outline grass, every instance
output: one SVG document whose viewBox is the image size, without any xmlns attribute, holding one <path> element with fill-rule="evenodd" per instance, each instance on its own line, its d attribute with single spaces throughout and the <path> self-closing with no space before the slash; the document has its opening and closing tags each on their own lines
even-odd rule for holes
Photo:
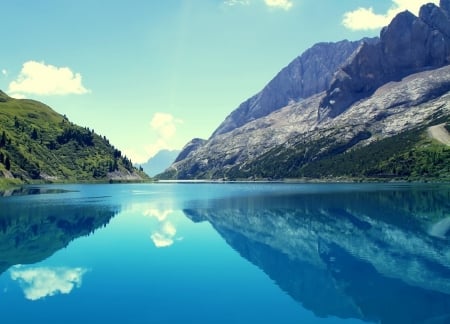
<svg viewBox="0 0 450 324">
<path fill-rule="evenodd" d="M 19 187 L 22 183 L 19 179 L 1 178 L 0 179 L 0 193 Z"/>
</svg>

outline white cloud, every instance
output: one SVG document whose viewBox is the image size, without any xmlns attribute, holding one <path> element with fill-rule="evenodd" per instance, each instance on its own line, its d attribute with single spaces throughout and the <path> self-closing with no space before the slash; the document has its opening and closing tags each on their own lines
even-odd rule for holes
<svg viewBox="0 0 450 324">
<path fill-rule="evenodd" d="M 426 3 L 432 2 L 438 5 L 440 0 L 392 0 L 392 5 L 386 13 L 375 13 L 372 7 L 366 8 L 361 7 L 355 10 L 345 13 L 342 22 L 345 27 L 352 30 L 364 30 L 377 29 L 388 25 L 393 18 L 399 13 L 403 11 L 408 10 L 417 16 L 421 6 Z"/>
<path fill-rule="evenodd" d="M 176 131 L 176 125 L 183 122 L 181 120 L 177 119 L 172 115 L 167 113 L 156 112 L 153 116 L 150 122 L 150 125 L 153 130 L 155 130 L 162 139 L 170 139 L 175 135 Z"/>
<path fill-rule="evenodd" d="M 2 74 L 3 76 L 7 76 L 8 75 L 8 71 L 6 69 L 2 69 Z"/>
<path fill-rule="evenodd" d="M 25 99 L 26 97 L 25 95 L 17 93 L 11 93 L 13 94 L 9 94 L 9 96 L 15 99 Z"/>
<path fill-rule="evenodd" d="M 58 268 L 42 267 L 31 268 L 23 269 L 19 266 L 10 271 L 11 278 L 19 282 L 24 292 L 26 298 L 34 301 L 48 296 L 52 296 L 58 294 L 68 294 L 72 291 L 74 287 L 80 287 L 82 282 L 82 277 L 87 270 L 82 268 L 68 268 L 62 267 Z"/>
<path fill-rule="evenodd" d="M 376 14 L 373 12 L 373 8 L 359 8 L 355 10 L 344 14 L 343 24 L 346 28 L 354 30 L 367 30 L 380 28 L 389 24 L 391 18 L 387 14 L 385 15 Z"/>
<path fill-rule="evenodd" d="M 289 10 L 293 6 L 293 2 L 289 0 L 264 0 L 265 4 L 269 7 L 274 8 L 280 8 L 285 10 Z"/>
<path fill-rule="evenodd" d="M 23 64 L 21 72 L 17 78 L 9 84 L 8 92 L 15 94 L 54 95 L 83 94 L 91 92 L 83 86 L 81 74 L 72 72 L 71 68 L 65 67 L 57 67 L 52 65 L 48 65 L 43 62 L 29 61 Z"/>
<path fill-rule="evenodd" d="M 149 134 L 149 137 L 153 137 L 151 143 L 137 150 L 136 149 L 128 148 L 123 149 L 125 155 L 131 159 L 135 163 L 144 163 L 148 161 L 148 159 L 152 157 L 161 150 L 173 150 L 178 148 L 174 143 L 176 133 L 179 125 L 183 123 L 183 121 L 168 113 L 155 112 L 152 117 L 149 124 L 152 134 Z"/>
<path fill-rule="evenodd" d="M 128 148 L 123 149 L 124 154 L 134 163 L 140 164 L 145 163 L 152 157 L 156 155 L 159 151 L 164 150 L 174 150 L 178 148 L 169 141 L 159 138 L 158 137 L 155 141 L 138 149 Z"/>
<path fill-rule="evenodd" d="M 149 150 L 146 148 L 135 149 L 133 148 L 125 148 L 121 151 L 123 151 L 124 155 L 128 157 L 132 162 L 132 163 L 141 164 L 146 163 L 148 160 L 150 156 L 151 158 L 154 154 L 152 156 L 151 152 L 153 152 L 153 150 Z M 156 150 L 155 154 L 158 152 Z"/>
<path fill-rule="evenodd" d="M 146 146 L 146 151 L 148 155 L 152 157 L 153 156 L 157 154 L 160 150 L 165 150 L 163 149 L 172 150 L 176 148 L 164 139 L 159 138 L 154 142 L 151 144 Z"/>
</svg>

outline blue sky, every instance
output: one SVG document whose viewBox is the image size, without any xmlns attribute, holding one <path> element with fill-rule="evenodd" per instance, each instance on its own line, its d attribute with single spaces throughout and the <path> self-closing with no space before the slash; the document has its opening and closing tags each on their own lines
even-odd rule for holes
<svg viewBox="0 0 450 324">
<path fill-rule="evenodd" d="M 109 138 L 112 143 L 136 163 L 144 162 L 161 148 L 179 149 L 194 137 L 208 138 L 225 117 L 243 101 L 256 93 L 287 64 L 315 43 L 324 41 L 355 40 L 367 36 L 376 36 L 384 25 L 399 11 L 408 9 L 416 13 L 420 5 L 430 1 L 412 0 L 124 0 L 42 0 L 38 1 L 16 0 L 2 3 L 2 38 L 0 89 L 17 98 L 30 98 L 44 102 L 79 125 L 88 127 Z"/>
</svg>

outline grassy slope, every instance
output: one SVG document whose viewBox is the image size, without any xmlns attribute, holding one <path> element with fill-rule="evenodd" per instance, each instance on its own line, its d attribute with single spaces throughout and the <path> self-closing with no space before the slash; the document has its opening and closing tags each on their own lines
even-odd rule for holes
<svg viewBox="0 0 450 324">
<path fill-rule="evenodd" d="M 131 162 L 109 143 L 107 139 L 96 134 L 91 130 L 74 125 L 64 116 L 57 113 L 47 106 L 39 102 L 31 100 L 18 100 L 7 97 L 4 93 L 0 92 L 0 141 L 4 136 L 3 146 L 0 142 L 0 152 L 4 157 L 0 161 L 0 178 L 7 168 L 16 179 L 26 181 L 41 179 L 52 181 L 68 181 L 72 182 L 81 181 L 107 180 L 109 171 L 117 170 L 126 173 L 140 173 L 132 167 Z M 144 174 L 140 172 L 141 177 L 146 178 Z M 0 182 L 12 181 L 4 179 Z M 8 157 L 10 163 L 5 162 Z"/>
</svg>

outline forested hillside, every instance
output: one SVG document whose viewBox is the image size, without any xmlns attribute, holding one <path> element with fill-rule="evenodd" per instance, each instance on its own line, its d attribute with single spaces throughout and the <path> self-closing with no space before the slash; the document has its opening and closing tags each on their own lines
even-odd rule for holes
<svg viewBox="0 0 450 324">
<path fill-rule="evenodd" d="M 141 180 L 149 178 L 141 171 L 134 168 L 131 161 L 112 145 L 106 138 L 97 134 L 91 129 L 78 126 L 69 121 L 67 117 L 57 113 L 47 106 L 37 101 L 12 99 L 0 91 L 0 179 L 15 179 L 23 182 L 38 181 L 56 182 L 67 181 L 73 182 L 80 181 L 133 180 Z"/>
</svg>

